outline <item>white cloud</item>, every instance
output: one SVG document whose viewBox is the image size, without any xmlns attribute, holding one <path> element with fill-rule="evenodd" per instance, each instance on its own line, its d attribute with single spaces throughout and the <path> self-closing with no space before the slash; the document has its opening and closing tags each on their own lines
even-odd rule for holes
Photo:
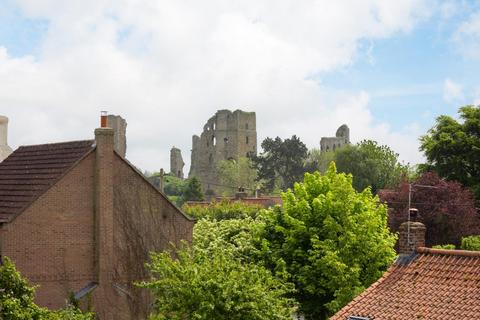
<svg viewBox="0 0 480 320">
<path fill-rule="evenodd" d="M 443 97 L 446 102 L 450 103 L 461 100 L 464 98 L 462 86 L 459 84 L 448 78 L 444 80 L 444 88 Z"/>
<path fill-rule="evenodd" d="M 11 57 L 6 47 L 0 49 L 0 113 L 10 117 L 10 140 L 12 145 L 90 138 L 98 122 L 99 111 L 106 106 L 110 112 L 124 116 L 128 123 L 128 157 L 142 169 L 157 170 L 162 166 L 168 169 L 169 148 L 173 145 L 180 147 L 187 163 L 190 157 L 191 135 L 199 133 L 205 121 L 218 109 L 224 108 L 253 110 L 257 112 L 257 127 L 260 140 L 267 136 L 286 137 L 296 133 L 311 147 L 318 147 L 319 137 L 333 134 L 340 124 L 348 122 L 354 139 L 373 138 L 388 143 L 408 161 L 418 161 L 416 136 L 393 131 L 388 125 L 375 122 L 368 108 L 368 94 L 330 92 L 309 78 L 313 75 L 350 65 L 354 61 L 361 40 L 388 37 L 398 32 L 407 32 L 430 11 L 425 1 L 320 1 L 308 0 L 222 1 L 165 0 L 161 1 L 107 0 L 58 1 L 17 0 L 26 15 L 49 20 L 49 27 L 36 57 Z"/>
<path fill-rule="evenodd" d="M 480 11 L 475 11 L 470 14 L 467 20 L 466 20 L 460 24 L 453 36 L 454 43 L 457 47 L 460 52 L 466 57 L 472 59 L 480 59 Z"/>
</svg>

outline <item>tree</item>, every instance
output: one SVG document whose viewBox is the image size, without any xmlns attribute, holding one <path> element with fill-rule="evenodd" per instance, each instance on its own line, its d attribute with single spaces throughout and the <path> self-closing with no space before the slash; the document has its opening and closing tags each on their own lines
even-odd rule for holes
<svg viewBox="0 0 480 320">
<path fill-rule="evenodd" d="M 371 192 L 368 188 L 358 194 L 352 186 L 352 176 L 337 172 L 333 162 L 323 176 L 317 172 L 313 174 L 306 173 L 303 183 L 296 183 L 293 190 L 282 194 L 283 207 L 276 207 L 264 213 L 265 225 L 262 237 L 262 250 L 264 254 L 265 265 L 281 277 L 286 277 L 295 284 L 296 290 L 294 296 L 300 303 L 300 309 L 308 319 L 325 319 L 343 306 L 380 277 L 396 256 L 393 248 L 397 237 L 390 232 L 387 226 L 387 209 Z"/>
<path fill-rule="evenodd" d="M 219 162 L 217 170 L 221 186 L 220 189 L 226 195 L 234 195 L 240 186 L 241 187 L 254 192 L 260 184 L 256 181 L 257 177 L 257 170 L 253 168 L 251 160 L 245 157 L 241 157 L 237 160 L 224 160 Z"/>
<path fill-rule="evenodd" d="M 355 145 L 348 145 L 340 149 L 335 152 L 335 161 L 339 172 L 351 173 L 353 176 L 353 186 L 357 191 L 361 191 L 370 186 L 373 193 L 376 194 L 378 190 L 389 187 L 393 187 L 400 183 L 402 176 L 407 175 L 408 171 L 407 167 L 399 163 L 398 158 L 398 154 L 385 145 L 380 145 L 376 142 L 371 140 L 365 140 Z"/>
<path fill-rule="evenodd" d="M 464 122 L 459 122 L 451 117 L 444 115 L 439 116 L 436 120 L 436 124 L 428 132 L 428 133 L 420 138 L 421 145 L 420 150 L 424 152 L 427 159 L 427 164 L 423 166 L 423 170 L 433 170 L 441 177 L 453 181 L 457 181 L 473 189 L 477 200 L 480 201 L 480 108 L 475 106 L 463 106 L 459 110 L 460 119 Z"/>
<path fill-rule="evenodd" d="M 277 136 L 275 139 L 267 138 L 261 144 L 263 151 L 259 156 L 252 156 L 252 160 L 258 171 L 258 181 L 264 181 L 266 191 L 271 192 L 277 187 L 283 190 L 292 187 L 295 182 L 301 180 L 305 171 L 305 162 L 308 150 L 306 146 L 297 136 L 293 135 L 292 138 L 283 140 Z"/>
<path fill-rule="evenodd" d="M 427 172 L 412 183 L 411 202 L 411 207 L 418 209 L 419 215 L 419 219 L 426 227 L 426 246 L 453 244 L 459 246 L 461 238 L 467 236 L 480 233 L 480 223 L 475 204 L 475 199 L 473 193 L 458 182 L 450 181 L 446 181 L 438 177 L 438 175 L 432 172 Z M 379 197 L 389 205 L 389 223 L 392 230 L 397 231 L 401 223 L 407 221 L 408 217 L 408 203 L 409 183 L 405 181 L 393 190 L 384 190 Z"/>
<path fill-rule="evenodd" d="M 276 278 L 264 267 L 251 261 L 253 254 L 257 251 L 252 241 L 252 230 L 256 222 L 250 218 L 242 220 L 232 220 L 216 221 L 200 220 L 195 227 L 192 247 L 185 246 L 175 252 L 176 259 L 172 259 L 172 253 L 165 252 L 152 254 L 152 259 L 148 266 L 153 277 L 151 281 L 144 282 L 141 286 L 151 289 L 155 297 L 154 312 L 150 319 L 171 319 L 175 320 L 192 319 L 218 320 L 222 319 L 250 319 L 255 320 L 280 319 L 284 320 L 291 319 L 294 302 L 285 296 L 292 291 L 292 287 Z"/>
<path fill-rule="evenodd" d="M 182 196 L 182 203 L 188 201 L 200 201 L 204 200 L 204 195 L 202 191 L 200 181 L 195 177 L 191 177 L 193 178 L 188 179 L 185 185 Z"/>
</svg>

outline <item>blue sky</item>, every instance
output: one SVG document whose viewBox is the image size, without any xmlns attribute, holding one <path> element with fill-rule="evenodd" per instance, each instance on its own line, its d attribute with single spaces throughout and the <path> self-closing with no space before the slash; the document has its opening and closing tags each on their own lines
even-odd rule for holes
<svg viewBox="0 0 480 320">
<path fill-rule="evenodd" d="M 187 0 L 137 1 L 127 0 L 121 3 L 105 0 L 64 1 L 0 0 L 0 80 L 4 85 L 0 92 L 0 113 L 10 117 L 10 143 L 14 148 L 18 145 L 89 137 L 97 123 L 98 111 L 105 106 L 127 118 L 129 134 L 128 155 L 143 168 L 154 170 L 168 166 L 169 149 L 173 145 L 179 146 L 188 164 L 191 135 L 199 134 L 204 122 L 220 108 L 239 108 L 257 112 L 257 128 L 260 141 L 267 136 L 287 137 L 296 133 L 310 148 L 317 147 L 320 136 L 331 136 L 344 121 L 351 127 L 353 142 L 368 138 L 391 146 L 406 162 L 417 163 L 423 159 L 418 149 L 418 137 L 432 126 L 436 117 L 441 114 L 455 115 L 459 106 L 480 102 L 480 22 L 480 3 L 476 1 L 451 1 L 417 0 L 394 2 L 370 0 L 338 3 L 309 0 L 299 3 L 292 0 L 231 2 L 208 0 L 201 5 Z M 39 131 L 25 130 L 25 126 L 38 127 Z"/>
</svg>

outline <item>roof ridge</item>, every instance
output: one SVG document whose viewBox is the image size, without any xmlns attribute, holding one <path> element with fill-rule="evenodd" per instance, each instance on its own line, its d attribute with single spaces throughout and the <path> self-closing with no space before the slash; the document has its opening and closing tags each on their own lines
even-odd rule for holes
<svg viewBox="0 0 480 320">
<path fill-rule="evenodd" d="M 480 257 L 480 251 L 458 250 L 452 249 L 454 250 L 442 249 L 438 249 L 423 247 L 419 247 L 415 249 L 417 253 L 425 254 L 429 254 L 448 255 L 455 256 L 476 257 Z"/>
<path fill-rule="evenodd" d="M 25 145 L 21 145 L 17 148 L 25 147 L 29 147 L 46 146 L 52 146 L 64 144 L 74 143 L 87 142 L 92 142 L 92 143 L 96 140 L 92 139 L 84 139 L 82 140 L 74 140 L 61 142 L 49 143 L 37 144 Z"/>
</svg>

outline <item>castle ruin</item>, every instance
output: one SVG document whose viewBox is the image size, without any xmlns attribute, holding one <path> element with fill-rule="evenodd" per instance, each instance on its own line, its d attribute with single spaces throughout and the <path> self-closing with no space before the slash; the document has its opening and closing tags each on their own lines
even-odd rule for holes
<svg viewBox="0 0 480 320">
<path fill-rule="evenodd" d="M 201 182 L 204 192 L 208 194 L 214 194 L 216 189 L 219 185 L 219 181 L 217 172 L 217 168 L 220 161 L 233 159 L 237 160 L 241 157 L 245 157 L 251 154 L 256 154 L 257 150 L 256 116 L 254 112 L 246 112 L 241 110 L 237 110 L 233 112 L 229 110 L 218 110 L 216 114 L 207 121 L 200 136 L 196 135 L 192 136 L 192 142 L 191 165 L 189 173 L 189 178 L 196 176 Z"/>
<path fill-rule="evenodd" d="M 126 137 L 126 131 L 127 123 L 125 119 L 118 115 L 108 115 L 107 119 L 108 127 L 112 128 L 114 132 L 114 147 L 115 151 L 119 154 L 125 159 L 127 146 Z"/>
<path fill-rule="evenodd" d="M 350 144 L 350 132 L 349 127 L 345 124 L 343 124 L 337 129 L 335 137 L 322 137 L 320 143 L 320 148 L 321 152 L 335 151 L 335 150 L 344 146 L 345 145 Z"/>
<path fill-rule="evenodd" d="M 5 116 L 1 116 L 0 114 L 0 163 L 12 153 L 12 149 L 9 147 L 8 142 L 8 118 Z"/>
<path fill-rule="evenodd" d="M 185 164 L 182 157 L 181 152 L 181 150 L 173 146 L 170 152 L 170 174 L 171 174 L 179 178 L 183 179 L 184 177 L 183 169 Z"/>
</svg>

